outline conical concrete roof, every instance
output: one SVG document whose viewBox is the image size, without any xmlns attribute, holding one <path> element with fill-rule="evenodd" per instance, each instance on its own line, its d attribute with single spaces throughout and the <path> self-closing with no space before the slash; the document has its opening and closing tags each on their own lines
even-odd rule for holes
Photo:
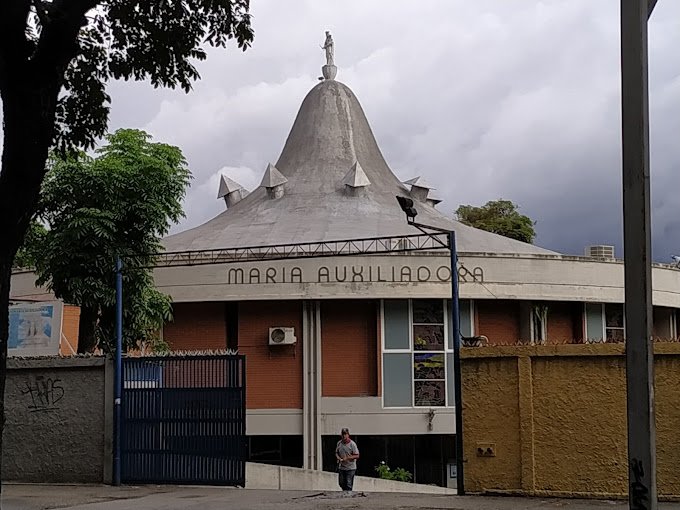
<svg viewBox="0 0 680 510">
<path fill-rule="evenodd" d="M 324 241 L 416 234 L 420 231 L 406 224 L 406 219 L 395 198 L 397 194 L 408 196 L 409 191 L 392 172 L 383 158 L 362 108 L 353 92 L 346 85 L 334 80 L 325 80 L 316 85 L 304 99 L 282 152 L 275 166 L 288 181 L 284 185 L 285 195 L 277 200 L 270 200 L 264 187 L 257 188 L 245 198 L 205 224 L 166 238 L 163 243 L 168 251 L 198 250 Z M 447 217 L 426 203 L 416 202 L 419 222 L 456 230 L 458 250 L 464 252 L 525 253 L 555 253 L 544 249 L 466 226 Z M 349 196 L 344 191 L 343 179 L 357 161 L 371 184 L 361 196 Z"/>
</svg>

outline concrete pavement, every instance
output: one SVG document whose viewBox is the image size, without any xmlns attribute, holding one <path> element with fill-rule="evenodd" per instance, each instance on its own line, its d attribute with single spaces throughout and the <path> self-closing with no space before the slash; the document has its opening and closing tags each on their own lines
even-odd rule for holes
<svg viewBox="0 0 680 510">
<path fill-rule="evenodd" d="M 210 487 L 156 486 L 126 487 L 53 485 L 3 484 L 2 510 L 42 510 L 59 508 L 73 510 L 178 510 L 183 509 L 194 510 L 328 510 L 332 509 L 409 510 L 537 510 L 560 509 L 573 510 L 626 509 L 627 505 L 625 501 L 564 500 L 544 498 L 538 499 L 518 498 L 408 494 L 358 493 L 348 497 L 338 492 L 323 493 L 269 490 L 256 490 Z M 665 510 L 680 510 L 680 503 L 664 503 L 659 506 Z"/>
</svg>

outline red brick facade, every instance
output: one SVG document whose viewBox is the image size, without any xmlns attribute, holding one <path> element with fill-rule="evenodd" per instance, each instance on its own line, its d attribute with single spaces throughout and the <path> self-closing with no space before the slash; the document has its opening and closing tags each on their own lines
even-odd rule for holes
<svg viewBox="0 0 680 510">
<path fill-rule="evenodd" d="M 303 405 L 303 348 L 302 327 L 303 301 L 248 301 L 230 304 L 218 302 L 174 304 L 175 320 L 164 327 L 164 337 L 173 350 L 192 350 L 223 349 L 229 345 L 235 346 L 237 339 L 239 352 L 247 357 L 247 406 L 251 409 L 281 408 L 301 409 Z M 321 347 L 322 395 L 329 397 L 350 397 L 379 396 L 381 392 L 381 359 L 379 307 L 379 300 L 330 300 L 321 302 Z M 491 345 L 516 344 L 520 338 L 521 309 L 519 301 L 503 300 L 475 300 L 474 305 L 475 334 L 487 336 Z M 583 324 L 583 303 L 559 302 L 545 303 L 548 308 L 547 343 L 554 344 L 578 342 L 582 338 Z M 294 327 L 297 344 L 285 346 L 268 346 L 269 328 L 274 326 Z M 64 333 L 77 327 L 77 318 L 65 310 Z"/>
<path fill-rule="evenodd" d="M 495 345 L 516 344 L 520 336 L 520 310 L 518 301 L 498 300 L 475 300 L 476 318 L 476 331 L 478 335 L 482 335 L 487 337 L 490 345 Z"/>
<path fill-rule="evenodd" d="M 62 333 L 66 341 L 62 338 L 60 342 L 59 354 L 66 356 L 71 355 L 78 351 L 79 326 L 80 318 L 80 307 L 72 305 L 65 304 L 63 308 L 62 325 Z"/>
<path fill-rule="evenodd" d="M 377 312 L 378 302 L 362 300 L 336 300 L 321 302 L 322 372 L 322 395 L 332 397 L 378 396 L 377 353 Z"/>
<path fill-rule="evenodd" d="M 302 301 L 258 301 L 256 302 L 240 302 L 238 312 L 239 319 L 238 338 L 239 353 L 246 355 L 247 393 L 247 408 L 252 409 L 281 409 L 285 408 L 302 409 L 303 403 L 303 379 Z M 277 346 L 269 347 L 268 342 L 269 328 L 274 326 L 294 327 L 297 343 L 293 345 Z"/>
<path fill-rule="evenodd" d="M 583 335 L 583 303 L 561 302 L 551 302 L 546 304 L 548 308 L 547 317 L 547 344 L 561 344 L 579 342 Z"/>
<path fill-rule="evenodd" d="M 225 312 L 225 302 L 204 302 L 202 303 L 177 303 L 173 305 L 173 312 L 174 320 L 164 326 L 163 337 L 172 350 L 182 351 L 211 349 L 216 350 L 223 349 L 227 347 Z"/>
<path fill-rule="evenodd" d="M 239 302 L 238 307 L 238 353 L 246 355 L 247 397 L 247 407 L 252 409 L 275 408 L 302 409 L 302 303 L 298 301 L 258 301 L 254 302 Z M 226 303 L 220 302 L 204 303 L 178 303 L 173 306 L 174 321 L 164 326 L 164 338 L 173 350 L 190 350 L 225 349 L 227 345 L 227 323 Z M 296 345 L 268 347 L 269 328 L 274 326 L 295 327 Z"/>
</svg>

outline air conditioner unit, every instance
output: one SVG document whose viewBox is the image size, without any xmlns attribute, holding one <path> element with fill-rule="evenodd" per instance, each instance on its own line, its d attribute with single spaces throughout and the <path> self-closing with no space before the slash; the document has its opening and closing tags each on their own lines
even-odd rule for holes
<svg viewBox="0 0 680 510">
<path fill-rule="evenodd" d="M 269 345 L 286 345 L 295 344 L 297 340 L 294 334 L 294 328 L 290 327 L 270 327 L 269 330 Z"/>
</svg>

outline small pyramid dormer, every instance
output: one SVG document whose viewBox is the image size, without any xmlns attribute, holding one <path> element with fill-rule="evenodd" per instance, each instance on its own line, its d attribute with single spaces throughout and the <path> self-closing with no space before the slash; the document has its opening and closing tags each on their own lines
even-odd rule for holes
<svg viewBox="0 0 680 510">
<path fill-rule="evenodd" d="M 426 200 L 426 204 L 427 203 L 433 207 L 435 207 L 435 206 L 443 201 L 441 198 L 434 196 L 428 196 Z"/>
<path fill-rule="evenodd" d="M 220 175 L 220 182 L 217 199 L 224 198 L 227 208 L 231 207 L 244 198 L 248 193 L 242 185 L 224 175 Z"/>
<path fill-rule="evenodd" d="M 343 177 L 342 182 L 346 192 L 351 195 L 357 195 L 363 192 L 371 183 L 369 179 L 358 161 L 355 161 L 348 173 Z"/>
<path fill-rule="evenodd" d="M 422 178 L 419 176 L 404 182 L 405 185 L 411 185 L 410 193 L 411 197 L 423 202 L 427 201 L 429 192 L 435 188 Z"/>
<path fill-rule="evenodd" d="M 284 193 L 284 189 L 283 185 L 289 180 L 285 176 L 281 174 L 277 168 L 273 164 L 269 163 L 262 180 L 260 187 L 265 187 L 270 199 L 274 199 L 282 197 Z"/>
</svg>

